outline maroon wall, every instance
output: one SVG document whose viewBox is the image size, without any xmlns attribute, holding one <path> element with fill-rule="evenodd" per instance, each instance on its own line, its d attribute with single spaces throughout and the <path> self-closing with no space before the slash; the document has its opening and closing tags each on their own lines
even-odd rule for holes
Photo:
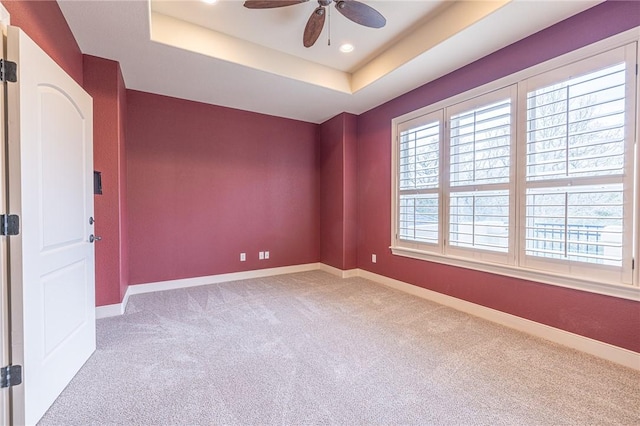
<svg viewBox="0 0 640 426">
<path fill-rule="evenodd" d="M 345 225 L 344 236 L 344 264 L 343 269 L 347 270 L 357 268 L 358 263 L 357 250 L 358 242 L 357 237 L 358 233 L 357 222 L 358 218 L 357 211 L 357 192 L 358 188 L 357 183 L 357 148 L 358 144 L 357 137 L 357 116 L 349 114 L 344 114 L 344 156 L 345 156 L 343 173 L 344 179 L 344 221 Z"/>
<path fill-rule="evenodd" d="M 75 80 L 82 85 L 83 81 L 83 61 L 82 54 L 74 37 L 60 9 L 58 4 L 55 0 L 37 1 L 11 1 L 3 0 L 2 3 L 10 14 L 11 24 L 20 27 L 57 63 Z"/>
<path fill-rule="evenodd" d="M 127 145 L 129 257 L 130 282 L 134 284 L 317 262 L 319 258 L 318 180 L 316 164 L 316 125 L 297 121 L 133 91 L 127 91 Z M 258 251 L 270 251 L 270 260 L 258 260 Z M 247 252 L 247 262 L 240 262 L 240 252 Z"/>
<path fill-rule="evenodd" d="M 344 249 L 343 244 L 344 229 L 343 218 L 344 201 L 343 184 L 343 115 L 341 114 L 320 125 L 319 132 L 319 161 L 320 183 L 320 231 L 321 235 L 320 244 L 320 262 L 342 270 Z"/>
<path fill-rule="evenodd" d="M 320 218 L 321 244 L 320 259 L 322 263 L 344 270 L 357 268 L 356 190 L 357 134 L 357 117 L 351 114 L 343 113 L 320 125 L 319 132 L 319 160 L 321 189 L 320 196 Z"/>
<path fill-rule="evenodd" d="M 127 199 L 127 165 L 125 140 L 126 136 L 127 110 L 126 87 L 120 67 L 118 67 L 117 78 L 117 103 L 119 127 L 117 148 L 118 150 L 118 181 L 119 225 L 119 236 L 120 244 L 119 251 L 120 265 L 119 288 L 119 300 L 122 301 L 126 292 L 129 282 L 128 238 Z"/>
<path fill-rule="evenodd" d="M 640 351 L 640 303 L 631 301 L 442 265 L 392 255 L 389 250 L 391 227 L 391 120 L 395 117 L 481 85 L 609 36 L 640 25 L 640 8 L 637 2 L 610 2 L 599 5 L 499 51 L 480 60 L 359 116 L 358 123 L 358 266 L 363 269 L 545 324 L 635 351 Z M 378 254 L 378 264 L 372 264 L 369 259 L 372 253 Z"/>
<path fill-rule="evenodd" d="M 125 246 L 126 241 L 121 234 L 123 210 L 122 205 L 123 194 L 121 192 L 125 185 L 122 181 L 121 171 L 125 169 L 124 146 L 124 123 L 121 105 L 125 103 L 124 88 L 119 63 L 110 60 L 84 55 L 84 87 L 93 99 L 94 123 L 94 169 L 102 173 L 103 194 L 94 196 L 95 234 L 103 239 L 96 243 L 96 306 L 120 303 L 126 289 L 126 277 L 121 248 Z"/>
</svg>

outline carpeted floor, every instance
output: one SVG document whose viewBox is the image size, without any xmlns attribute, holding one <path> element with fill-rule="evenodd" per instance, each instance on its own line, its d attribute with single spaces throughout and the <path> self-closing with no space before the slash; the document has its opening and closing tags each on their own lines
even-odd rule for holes
<svg viewBox="0 0 640 426">
<path fill-rule="evenodd" d="M 640 425 L 640 373 L 358 278 L 344 280 L 320 271 L 310 272 L 132 296 L 124 316 L 98 320 L 98 349 L 43 418 L 40 425 L 275 425 L 332 424 L 345 425 L 382 424 L 510 425 L 607 424 Z"/>
</svg>

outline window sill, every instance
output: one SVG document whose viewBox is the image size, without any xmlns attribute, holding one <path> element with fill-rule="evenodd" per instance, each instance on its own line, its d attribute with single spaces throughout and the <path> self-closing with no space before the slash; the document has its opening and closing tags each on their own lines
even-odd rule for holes
<svg viewBox="0 0 640 426">
<path fill-rule="evenodd" d="M 453 256 L 446 256 L 403 247 L 390 247 L 392 254 L 405 257 L 469 269 L 482 272 L 486 272 L 524 280 L 542 283 L 620 298 L 636 301 L 640 301 L 640 288 L 633 286 L 594 281 L 586 279 L 569 277 L 557 274 L 507 265 L 503 265 Z"/>
</svg>

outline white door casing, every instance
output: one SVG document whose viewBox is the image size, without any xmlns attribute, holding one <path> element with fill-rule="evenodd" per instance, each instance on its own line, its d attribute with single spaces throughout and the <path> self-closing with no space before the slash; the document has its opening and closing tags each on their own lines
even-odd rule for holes
<svg viewBox="0 0 640 426">
<path fill-rule="evenodd" d="M 95 275 L 94 246 L 88 240 L 94 229 L 88 219 L 93 216 L 93 117 L 91 97 L 19 28 L 9 26 L 7 37 L 7 59 L 18 64 L 18 83 L 8 83 L 9 161 L 9 209 L 20 216 L 20 235 L 9 239 L 12 336 L 11 346 L 13 363 L 23 365 L 23 384 L 13 388 L 13 419 L 16 424 L 35 424 L 95 350 Z"/>
<path fill-rule="evenodd" d="M 8 297 L 8 272 L 7 257 L 8 237 L 0 237 L 0 331 L 1 335 L 0 340 L 0 367 L 8 366 L 10 360 L 9 351 L 9 321 L 8 310 L 9 306 Z M 8 214 L 7 210 L 6 189 L 6 151 L 5 136 L 3 126 L 0 126 L 0 214 Z M 0 389 L 0 424 L 9 424 L 9 388 Z M 4 117 L 5 110 L 4 103 L 4 99 L 5 95 L 4 90 L 0 90 L 0 117 Z M 4 44 L 0 42 L 0 57 L 4 58 Z M 2 17 L 0 19 L 0 27 L 2 27 Z M 3 14 L 3 11 L 0 10 L 0 18 Z"/>
</svg>

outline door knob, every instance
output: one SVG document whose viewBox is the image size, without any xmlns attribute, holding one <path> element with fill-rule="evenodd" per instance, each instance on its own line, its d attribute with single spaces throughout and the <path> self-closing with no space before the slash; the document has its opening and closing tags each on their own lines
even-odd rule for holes
<svg viewBox="0 0 640 426">
<path fill-rule="evenodd" d="M 89 242 L 92 243 L 95 241 L 99 241 L 103 238 L 99 236 L 94 236 L 92 233 L 89 238 Z"/>
</svg>

